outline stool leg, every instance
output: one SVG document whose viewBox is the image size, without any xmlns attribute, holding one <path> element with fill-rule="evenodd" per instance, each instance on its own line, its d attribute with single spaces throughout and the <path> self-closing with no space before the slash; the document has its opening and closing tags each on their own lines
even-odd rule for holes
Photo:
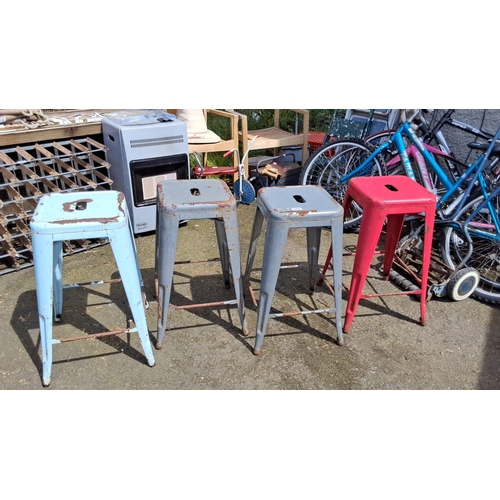
<svg viewBox="0 0 500 500">
<path fill-rule="evenodd" d="M 386 232 L 385 246 L 383 268 L 383 274 L 388 278 L 393 262 L 395 253 L 400 237 L 405 217 L 405 214 L 392 214 L 388 216 Z"/>
<path fill-rule="evenodd" d="M 244 276 L 243 283 L 244 290 L 248 289 L 250 282 L 250 275 L 252 271 L 254 261 L 258 242 L 262 229 L 264 218 L 263 214 L 257 206 L 254 218 L 251 237 Z"/>
<path fill-rule="evenodd" d="M 273 298 L 280 269 L 288 232 L 288 226 L 270 221 L 267 228 L 265 240 L 261 282 L 261 287 L 258 307 L 257 330 L 254 351 L 255 356 L 260 354 L 266 330 Z"/>
<path fill-rule="evenodd" d="M 214 219 L 217 238 L 218 243 L 222 269 L 223 277 L 226 289 L 230 289 L 229 255 L 228 246 L 226 235 L 226 231 L 224 226 L 224 222 L 219 219 Z"/>
<path fill-rule="evenodd" d="M 146 294 L 144 290 L 144 284 L 141 272 L 140 271 L 140 266 L 134 234 L 132 224 L 129 218 L 128 232 L 129 230 L 130 240 L 132 243 L 134 252 L 133 253 L 135 260 L 136 269 L 138 270 L 141 289 L 142 298 L 144 307 L 146 310 L 149 309 L 149 304 L 147 300 Z"/>
<path fill-rule="evenodd" d="M 308 264 L 309 276 L 309 291 L 311 295 L 314 293 L 315 289 L 318 279 L 318 266 L 319 250 L 321 239 L 321 233 L 322 229 L 319 227 L 307 227 L 306 231 L 307 237 Z"/>
<path fill-rule="evenodd" d="M 158 327 L 156 348 L 161 350 L 167 324 L 173 278 L 173 275 L 177 245 L 179 221 L 179 217 L 171 215 L 164 215 L 159 218 L 159 223 L 156 234 L 156 244 L 158 259 L 157 265 L 158 287 Z"/>
<path fill-rule="evenodd" d="M 426 323 L 426 310 L 427 290 L 428 276 L 430 264 L 432 248 L 432 243 L 434 227 L 434 218 L 435 220 L 434 212 L 427 211 L 425 217 L 424 237 L 423 248 L 422 270 L 421 273 L 421 288 L 420 307 L 421 313 L 420 322 L 423 327 Z"/>
<path fill-rule="evenodd" d="M 53 265 L 55 259 L 53 255 L 53 242 L 51 237 L 32 233 L 32 241 L 38 312 L 39 320 L 42 357 L 42 385 L 46 387 L 50 385 L 51 378 L 52 356 L 52 332 L 53 310 L 53 288 L 54 278 Z"/>
<path fill-rule="evenodd" d="M 155 255 L 154 273 L 155 283 L 155 297 L 158 298 L 158 273 L 159 251 L 159 247 L 158 243 L 159 237 L 158 231 L 156 232 Z M 160 211 L 157 203 L 156 216 L 156 226 L 157 230 L 160 226 Z"/>
<path fill-rule="evenodd" d="M 321 275 L 318 281 L 318 285 L 321 285 L 322 281 L 328 270 L 330 263 L 332 259 L 332 246 L 330 246 L 325 263 L 321 272 Z"/>
<path fill-rule="evenodd" d="M 115 230 L 109 235 L 109 239 L 124 288 L 138 333 L 141 344 L 149 366 L 154 366 L 155 362 L 151 346 L 146 318 L 142 292 L 142 280 L 137 258 L 134 241 L 128 225 L 120 229 Z"/>
<path fill-rule="evenodd" d="M 63 252 L 62 241 L 55 241 L 53 244 L 53 286 L 54 308 L 54 321 L 58 323 L 61 319 L 63 306 L 63 281 L 62 283 L 63 272 L 62 268 L 63 264 Z"/>
<path fill-rule="evenodd" d="M 318 284 L 321 284 L 324 276 L 325 276 L 328 270 L 330 263 L 332 259 L 332 245 L 329 249 L 325 263 L 319 280 L 318 279 Z M 348 213 L 348 211 L 351 205 L 352 201 L 352 197 L 347 194 L 345 199 L 344 202 L 343 211 L 344 209 L 344 214 Z"/>
<path fill-rule="evenodd" d="M 365 209 L 361 221 L 358 243 L 354 260 L 352 277 L 349 292 L 348 301 L 344 325 L 343 329 L 344 333 L 348 333 L 355 315 L 362 293 L 377 244 L 379 240 L 382 228 L 384 223 L 384 219 L 379 212 Z"/>
<path fill-rule="evenodd" d="M 224 213 L 224 223 L 223 227 L 225 235 L 226 244 L 228 249 L 229 261 L 230 261 L 236 299 L 237 301 L 239 318 L 242 326 L 242 332 L 245 337 L 249 334 L 245 313 L 243 287 L 243 280 L 241 274 L 240 244 L 239 239 L 237 214 L 235 210 Z"/>
<path fill-rule="evenodd" d="M 332 242 L 330 248 L 332 252 L 332 260 L 334 283 L 334 295 L 335 307 L 336 321 L 337 341 L 338 345 L 344 345 L 344 341 L 342 327 L 342 278 L 343 266 L 342 262 L 343 256 L 343 223 L 339 220 L 338 222 L 334 222 L 331 227 L 331 234 Z"/>
</svg>

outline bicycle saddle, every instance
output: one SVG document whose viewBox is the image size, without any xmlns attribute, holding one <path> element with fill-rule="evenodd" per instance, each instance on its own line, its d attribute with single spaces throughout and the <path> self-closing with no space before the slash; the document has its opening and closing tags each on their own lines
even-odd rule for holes
<svg viewBox="0 0 500 500">
<path fill-rule="evenodd" d="M 473 142 L 468 144 L 469 148 L 486 152 L 490 145 L 489 143 L 479 143 Z M 491 154 L 493 156 L 500 156 L 500 144 L 498 144 L 494 146 L 494 147 Z"/>
</svg>

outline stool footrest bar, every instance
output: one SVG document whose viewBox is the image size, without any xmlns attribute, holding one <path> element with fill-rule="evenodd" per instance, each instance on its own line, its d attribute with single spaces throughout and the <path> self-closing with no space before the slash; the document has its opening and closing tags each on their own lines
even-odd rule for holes
<svg viewBox="0 0 500 500">
<path fill-rule="evenodd" d="M 78 283 L 75 283 L 63 285 L 63 289 L 67 289 L 74 288 L 82 286 L 93 286 L 97 285 L 114 283 L 118 283 L 122 281 L 121 279 L 112 279 L 108 280 L 104 280 L 87 282 Z"/>
<path fill-rule="evenodd" d="M 236 299 L 232 299 L 232 300 L 216 302 L 207 303 L 193 304 L 182 306 L 180 306 L 170 305 L 170 309 L 175 310 L 179 310 L 192 309 L 206 307 L 212 307 L 230 305 L 234 305 L 238 304 Z"/>
<path fill-rule="evenodd" d="M 139 330 L 136 328 L 131 328 L 133 329 L 128 329 L 112 331 L 93 334 L 89 334 L 84 336 L 68 338 L 69 339 L 53 339 L 51 344 L 56 344 L 70 342 L 74 341 L 91 339 L 96 338 L 111 336 L 119 335 L 129 333 L 137 332 Z"/>
<path fill-rule="evenodd" d="M 422 294 L 422 290 L 417 290 L 415 291 L 404 291 L 391 293 L 377 294 L 360 295 L 361 300 L 362 299 L 366 299 L 380 297 L 390 296 L 411 295 L 420 295 Z"/>
<path fill-rule="evenodd" d="M 288 312 L 282 313 L 269 314 L 268 317 L 271 318 L 288 317 L 301 315 L 320 314 L 326 314 L 335 313 L 337 309 L 333 308 L 328 308 L 330 309 L 323 309 L 303 311 Z"/>
</svg>

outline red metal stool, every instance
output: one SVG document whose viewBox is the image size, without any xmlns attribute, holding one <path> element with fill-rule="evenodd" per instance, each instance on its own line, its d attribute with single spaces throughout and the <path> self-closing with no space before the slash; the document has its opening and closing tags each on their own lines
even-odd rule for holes
<svg viewBox="0 0 500 500">
<path fill-rule="evenodd" d="M 349 183 L 344 202 L 344 214 L 349 213 L 349 207 L 353 202 L 363 207 L 363 212 L 354 263 L 343 330 L 346 334 L 351 327 L 360 299 L 377 297 L 387 295 L 420 294 L 420 325 L 426 325 L 426 304 L 428 273 L 430 263 L 436 204 L 436 197 L 426 189 L 406 176 L 381 176 L 379 177 L 354 177 Z M 369 270 L 386 218 L 387 222 L 383 269 L 383 274 L 388 278 L 406 215 L 419 215 L 424 214 L 425 222 L 420 290 L 389 294 L 367 295 L 362 294 Z M 329 254 L 325 268 L 329 265 L 330 259 Z"/>
</svg>

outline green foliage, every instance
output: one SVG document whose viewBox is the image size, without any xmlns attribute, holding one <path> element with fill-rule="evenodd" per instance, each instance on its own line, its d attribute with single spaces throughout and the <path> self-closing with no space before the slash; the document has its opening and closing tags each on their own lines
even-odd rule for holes
<svg viewBox="0 0 500 500">
<path fill-rule="evenodd" d="M 274 126 L 274 109 L 237 109 L 236 111 L 246 115 L 248 118 L 248 129 L 253 130 L 260 129 Z M 309 131 L 326 131 L 334 112 L 337 111 L 337 116 L 344 116 L 346 110 L 322 109 L 311 109 L 309 112 Z M 292 133 L 296 131 L 296 126 L 300 132 L 302 125 L 302 116 L 290 110 L 285 109 L 280 111 L 280 127 Z"/>
</svg>

